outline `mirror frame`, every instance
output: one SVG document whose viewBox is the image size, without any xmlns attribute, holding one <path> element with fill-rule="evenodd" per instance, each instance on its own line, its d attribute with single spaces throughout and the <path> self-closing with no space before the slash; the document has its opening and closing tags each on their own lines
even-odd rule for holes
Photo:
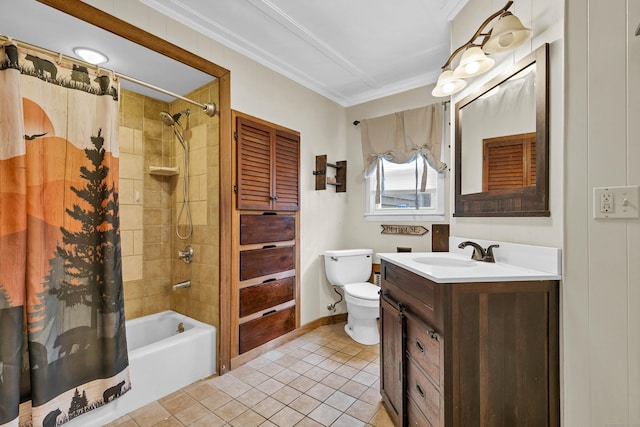
<svg viewBox="0 0 640 427">
<path fill-rule="evenodd" d="M 455 208 L 454 217 L 519 217 L 550 216 L 548 191 L 549 187 L 549 87 L 548 83 L 549 77 L 548 44 L 544 44 L 511 67 L 504 73 L 491 80 L 477 91 L 460 100 L 455 106 Z M 462 180 L 462 134 L 461 109 L 535 62 L 536 66 L 535 92 L 536 102 L 536 186 L 465 194 L 461 194 Z"/>
</svg>

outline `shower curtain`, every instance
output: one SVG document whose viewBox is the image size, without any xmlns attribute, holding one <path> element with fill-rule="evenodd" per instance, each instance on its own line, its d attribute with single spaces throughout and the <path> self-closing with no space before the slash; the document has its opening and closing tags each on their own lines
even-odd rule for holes
<svg viewBox="0 0 640 427">
<path fill-rule="evenodd" d="M 130 389 L 124 317 L 118 195 L 118 89 L 109 73 L 96 73 L 84 66 L 65 62 L 60 58 L 7 43 L 0 50 L 0 426 L 56 426 L 115 399 Z"/>
</svg>

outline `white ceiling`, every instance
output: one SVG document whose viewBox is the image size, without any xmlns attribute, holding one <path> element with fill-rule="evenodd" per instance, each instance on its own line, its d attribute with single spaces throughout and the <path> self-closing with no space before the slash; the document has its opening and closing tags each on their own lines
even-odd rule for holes
<svg viewBox="0 0 640 427">
<path fill-rule="evenodd" d="M 344 106 L 350 106 L 435 82 L 443 64 L 449 56 L 449 22 L 469 0 L 137 0 L 288 77 L 306 87 Z M 209 81 L 212 77 L 32 0 L 0 0 L 0 34 L 73 57 L 72 48 L 78 46 L 92 47 L 106 54 L 110 60 L 104 67 L 180 94 L 185 94 Z M 174 99 L 124 82 L 122 87 L 168 101 Z"/>
<path fill-rule="evenodd" d="M 280 73 L 345 107 L 436 82 L 442 66 L 449 56 L 449 23 L 468 0 L 254 0 L 138 0 L 143 3 Z"/>
</svg>

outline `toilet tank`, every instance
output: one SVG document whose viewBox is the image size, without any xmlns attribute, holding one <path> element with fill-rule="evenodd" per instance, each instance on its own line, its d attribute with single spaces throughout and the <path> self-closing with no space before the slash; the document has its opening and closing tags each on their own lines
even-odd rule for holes
<svg viewBox="0 0 640 427">
<path fill-rule="evenodd" d="M 368 281 L 372 268 L 372 258 L 373 251 L 370 249 L 350 249 L 348 250 L 328 250 L 324 252 L 325 268 L 326 274 L 329 281 L 332 285 L 341 286 L 345 284 Z"/>
</svg>

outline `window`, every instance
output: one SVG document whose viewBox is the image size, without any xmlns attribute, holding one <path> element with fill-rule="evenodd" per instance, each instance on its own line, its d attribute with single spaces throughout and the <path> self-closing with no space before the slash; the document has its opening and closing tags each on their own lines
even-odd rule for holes
<svg viewBox="0 0 640 427">
<path fill-rule="evenodd" d="M 396 164 L 382 159 L 381 177 L 383 182 L 381 188 L 380 203 L 376 203 L 376 173 L 367 179 L 366 215 L 368 221 L 379 221 L 399 220 L 406 221 L 444 221 L 444 174 L 437 172 L 427 164 L 427 184 L 424 192 L 419 191 L 425 162 L 419 156 L 417 159 L 405 164 Z"/>
</svg>

